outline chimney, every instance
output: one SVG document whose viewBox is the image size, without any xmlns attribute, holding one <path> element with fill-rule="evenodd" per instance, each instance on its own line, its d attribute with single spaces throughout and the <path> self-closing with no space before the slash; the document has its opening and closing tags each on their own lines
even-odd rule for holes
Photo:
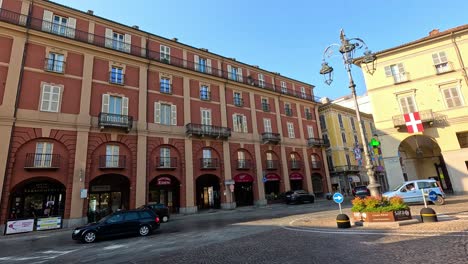
<svg viewBox="0 0 468 264">
<path fill-rule="evenodd" d="M 231 60 L 236 61 L 236 58 L 230 58 Z"/>
<path fill-rule="evenodd" d="M 172 38 L 173 41 L 178 42 L 178 38 Z"/>
<path fill-rule="evenodd" d="M 91 15 L 94 15 L 94 11 L 92 10 L 88 10 L 87 13 Z"/>
<path fill-rule="evenodd" d="M 260 67 L 257 65 L 252 65 L 253 67 L 258 68 Z"/>
<path fill-rule="evenodd" d="M 433 30 L 429 32 L 429 36 L 433 36 L 438 34 L 439 32 L 440 34 L 439 29 L 433 29 Z"/>
<path fill-rule="evenodd" d="M 208 52 L 208 49 L 204 48 L 200 48 L 200 50 L 207 52 Z"/>
<path fill-rule="evenodd" d="M 133 25 L 132 28 L 139 30 L 139 26 L 135 25 Z"/>
<path fill-rule="evenodd" d="M 320 100 L 322 104 L 326 104 L 330 103 L 330 99 L 327 97 L 324 97 L 320 98 Z"/>
</svg>

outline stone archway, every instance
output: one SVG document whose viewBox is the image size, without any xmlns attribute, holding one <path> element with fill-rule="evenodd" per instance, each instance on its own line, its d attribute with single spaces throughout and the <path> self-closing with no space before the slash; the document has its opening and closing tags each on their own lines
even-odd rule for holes
<svg viewBox="0 0 468 264">
<path fill-rule="evenodd" d="M 122 175 L 110 173 L 98 176 L 91 181 L 89 187 L 88 221 L 91 222 L 97 221 L 103 217 L 116 211 L 129 209 L 130 203 L 130 182 L 128 178 Z"/>
<path fill-rule="evenodd" d="M 322 197 L 324 193 L 324 184 L 322 175 L 318 173 L 313 173 L 311 177 L 312 179 L 313 193 L 318 197 Z"/>
<path fill-rule="evenodd" d="M 414 135 L 408 137 L 401 142 L 398 149 L 400 156 L 400 163 L 403 173 L 404 181 L 411 180 L 433 178 L 440 182 L 442 188 L 446 191 L 452 192 L 452 186 L 441 151 L 441 149 L 437 142 L 432 138 L 424 135 Z"/>
<path fill-rule="evenodd" d="M 181 184 L 177 178 L 171 175 L 162 175 L 153 179 L 149 184 L 148 203 L 158 203 L 163 204 L 168 207 L 171 213 L 178 213 L 180 206 L 180 188 Z"/>
<path fill-rule="evenodd" d="M 221 206 L 221 202 L 220 183 L 219 179 L 216 175 L 210 174 L 205 174 L 200 176 L 196 180 L 196 197 L 198 209 L 219 209 Z"/>
</svg>

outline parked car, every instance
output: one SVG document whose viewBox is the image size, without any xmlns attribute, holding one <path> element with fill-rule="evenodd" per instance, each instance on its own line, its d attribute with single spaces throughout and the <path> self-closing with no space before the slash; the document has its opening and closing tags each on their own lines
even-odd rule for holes
<svg viewBox="0 0 468 264">
<path fill-rule="evenodd" d="M 165 223 L 169 221 L 170 215 L 168 207 L 163 204 L 159 203 L 149 203 L 151 204 L 144 205 L 138 208 L 141 208 L 139 209 L 147 208 L 153 210 L 160 218 L 163 223 Z"/>
<path fill-rule="evenodd" d="M 445 199 L 446 195 L 435 180 L 431 179 L 427 179 L 423 180 L 417 180 L 409 181 L 405 182 L 397 187 L 392 191 L 384 193 L 383 196 L 388 198 L 396 196 L 402 197 L 404 201 L 408 203 L 424 203 L 421 190 L 424 189 L 424 193 L 426 193 L 426 200 L 429 201 L 427 197 L 427 193 L 434 191 L 437 195 L 437 200 L 433 203 L 437 205 L 442 205 L 445 203 Z"/>
<path fill-rule="evenodd" d="M 103 218 L 97 222 L 91 223 L 85 226 L 79 227 L 74 230 L 72 235 L 72 239 L 81 241 L 87 243 L 92 243 L 97 239 L 113 237 L 123 235 L 139 234 L 141 236 L 146 236 L 150 234 L 160 226 L 160 219 L 152 210 L 146 209 L 135 209 L 137 210 L 119 211 L 111 214 Z"/>
<path fill-rule="evenodd" d="M 285 200 L 286 204 L 295 203 L 302 203 L 306 201 L 312 203 L 315 201 L 315 196 L 303 190 L 297 190 L 293 191 L 289 191 L 285 193 Z"/>
<path fill-rule="evenodd" d="M 352 195 L 355 197 L 366 198 L 364 197 L 370 196 L 370 190 L 364 185 L 360 185 L 362 186 L 355 186 L 352 191 Z"/>
</svg>

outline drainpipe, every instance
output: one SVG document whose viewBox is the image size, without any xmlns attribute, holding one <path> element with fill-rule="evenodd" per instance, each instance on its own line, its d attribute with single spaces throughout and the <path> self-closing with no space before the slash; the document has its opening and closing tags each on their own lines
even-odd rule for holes
<svg viewBox="0 0 468 264">
<path fill-rule="evenodd" d="M 460 52 L 459 48 L 454 36 L 454 32 L 452 32 L 451 35 L 451 40 L 454 46 L 457 56 L 458 59 L 460 63 L 462 71 L 462 74 L 465 80 L 466 85 L 468 86 L 468 77 L 467 70 L 465 66 L 461 55 Z"/>
<path fill-rule="evenodd" d="M 2 184 L 3 191 L 0 197 L 0 208 L 3 204 L 3 198 L 5 191 L 5 187 L 7 176 L 8 169 L 11 158 L 10 154 L 12 149 L 13 137 L 14 131 L 16 124 L 17 111 L 18 107 L 22 84 L 24 72 L 24 67 L 26 58 L 26 54 L 28 46 L 29 34 L 31 19 L 32 13 L 32 9 L 34 5 L 34 1 L 31 1 L 28 12 L 26 23 L 26 30 L 25 35 L 26 33 L 25 45 L 24 45 L 22 58 L 20 71 L 18 84 L 17 86 L 17 90 L 14 107 L 13 117 L 12 130 L 11 128 L 9 147 L 5 170 L 4 175 L 3 186 Z M 6 205 L 7 209 L 9 208 L 9 204 Z M 9 200 L 7 196 L 6 198 L 7 202 Z M 7 215 L 5 220 L 9 218 Z M 22 14 L 19 18 L 21 19 Z"/>
</svg>

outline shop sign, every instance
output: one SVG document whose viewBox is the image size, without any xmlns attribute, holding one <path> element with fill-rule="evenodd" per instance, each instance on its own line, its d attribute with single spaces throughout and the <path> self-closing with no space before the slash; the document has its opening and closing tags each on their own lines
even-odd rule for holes
<svg viewBox="0 0 468 264">
<path fill-rule="evenodd" d="M 81 189 L 80 192 L 80 198 L 87 198 L 88 193 L 88 189 Z"/>
<path fill-rule="evenodd" d="M 49 217 L 47 218 L 38 218 L 36 226 L 36 230 L 44 230 L 57 229 L 61 228 L 62 218 L 60 217 Z"/>
<path fill-rule="evenodd" d="M 157 185 L 171 185 L 171 179 L 168 177 L 161 177 L 157 179 Z"/>
<path fill-rule="evenodd" d="M 225 180 L 225 185 L 230 185 L 235 184 L 235 181 L 231 179 L 227 180 Z"/>
<path fill-rule="evenodd" d="M 292 173 L 290 176 L 290 180 L 303 180 L 303 176 L 301 174 L 297 173 Z"/>
<path fill-rule="evenodd" d="M 270 173 L 265 176 L 265 177 L 267 181 L 280 181 L 280 176 L 276 174 L 272 173 Z"/>
<path fill-rule="evenodd" d="M 34 227 L 34 219 L 26 219 L 24 220 L 19 220 L 7 221 L 6 230 L 5 229 L 5 234 L 11 234 L 29 232 L 33 231 Z"/>
<path fill-rule="evenodd" d="M 251 175 L 243 173 L 244 174 L 239 174 L 234 177 L 234 181 L 237 182 L 242 183 L 249 182 L 253 182 L 253 177 Z M 235 183 L 230 183 L 233 184 Z"/>
<path fill-rule="evenodd" d="M 104 192 L 109 191 L 111 190 L 111 186 L 109 185 L 93 185 L 95 186 L 91 186 L 91 191 L 94 192 Z"/>
</svg>

